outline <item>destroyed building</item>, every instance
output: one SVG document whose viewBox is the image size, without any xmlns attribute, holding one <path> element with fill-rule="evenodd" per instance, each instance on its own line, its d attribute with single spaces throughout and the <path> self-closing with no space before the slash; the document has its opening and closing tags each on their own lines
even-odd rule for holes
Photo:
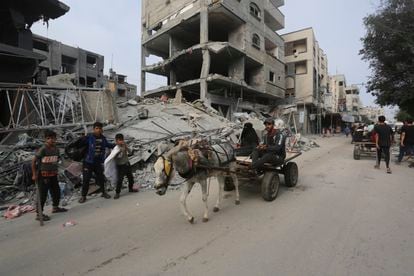
<svg viewBox="0 0 414 276">
<path fill-rule="evenodd" d="M 36 1 L 26 0 L 2 0 L 0 3 L 0 82 L 10 82 L 19 83 L 30 82 L 37 71 L 39 63 L 47 57 L 33 51 L 33 37 L 30 29 L 33 23 L 42 20 L 46 22 L 50 19 L 55 19 L 63 15 L 69 11 L 69 7 L 60 1 L 54 0 L 40 0 Z"/>
<path fill-rule="evenodd" d="M 74 80 L 72 80 L 75 85 L 81 87 L 89 87 L 102 88 L 104 83 L 104 56 L 99 54 L 76 47 L 69 46 L 58 41 L 47 38 L 37 35 L 33 35 L 33 46 L 34 52 L 41 54 L 48 57 L 40 63 L 39 66 L 38 72 L 35 77 L 35 83 L 40 84 L 47 84 L 47 77 L 62 74 L 75 74 Z"/>
<path fill-rule="evenodd" d="M 178 90 L 189 102 L 200 98 L 229 118 L 233 112 L 263 109 L 267 111 L 280 99 L 285 98 L 285 83 L 284 44 L 283 39 L 276 32 L 284 28 L 284 16 L 278 8 L 285 4 L 283 0 L 198 0 L 179 0 L 175 1 L 155 0 L 142 0 L 142 67 L 141 94 L 145 96 L 158 96 L 165 94 L 173 97 Z M 164 86 L 147 91 L 146 83 L 151 74 L 162 76 L 168 81 Z M 146 64 L 154 56 L 161 60 L 157 63 Z"/>
<path fill-rule="evenodd" d="M 112 92 L 113 96 L 117 99 L 125 100 L 134 99 L 137 97 L 137 86 L 133 84 L 128 83 L 127 81 L 127 77 L 126 75 L 118 74 L 111 68 L 109 70 L 109 75 L 105 76 L 104 85 L 104 86 Z"/>
</svg>

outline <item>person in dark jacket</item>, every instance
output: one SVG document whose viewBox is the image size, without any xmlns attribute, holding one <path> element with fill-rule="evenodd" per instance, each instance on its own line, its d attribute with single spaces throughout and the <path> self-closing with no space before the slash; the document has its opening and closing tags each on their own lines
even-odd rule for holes
<svg viewBox="0 0 414 276">
<path fill-rule="evenodd" d="M 89 189 L 89 183 L 93 173 L 95 173 L 95 177 L 97 185 L 99 186 L 102 192 L 102 197 L 108 199 L 112 197 L 106 192 L 104 184 L 105 179 L 104 176 L 104 170 L 103 165 L 105 158 L 105 153 L 107 148 L 113 149 L 115 145 L 111 143 L 109 143 L 103 134 L 103 125 L 99 122 L 95 122 L 93 126 L 93 133 L 86 136 L 81 140 L 82 144 L 87 146 L 87 152 L 86 157 L 83 162 L 83 176 L 82 195 L 80 199 L 79 198 L 79 203 L 84 203 Z"/>
<path fill-rule="evenodd" d="M 243 129 L 240 136 L 240 144 L 236 151 L 236 155 L 239 156 L 249 156 L 259 143 L 259 138 L 254 128 L 253 127 L 252 123 L 248 122 L 244 124 Z"/>
<path fill-rule="evenodd" d="M 286 156 L 286 152 L 285 145 L 286 137 L 281 130 L 274 128 L 274 119 L 268 118 L 264 121 L 266 133 L 263 137 L 262 143 L 256 147 L 252 154 L 252 168 L 258 170 L 263 168 L 265 163 L 270 163 L 274 165 L 278 165 L 283 164 L 284 160 Z"/>
</svg>

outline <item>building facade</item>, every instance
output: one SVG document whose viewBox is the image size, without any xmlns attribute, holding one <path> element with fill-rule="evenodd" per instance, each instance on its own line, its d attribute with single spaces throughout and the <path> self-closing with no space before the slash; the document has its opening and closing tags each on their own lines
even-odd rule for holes
<svg viewBox="0 0 414 276">
<path fill-rule="evenodd" d="M 174 1 L 156 0 L 142 0 L 142 67 L 141 94 L 145 96 L 158 96 L 164 93 L 174 96 L 179 90 L 187 100 L 201 99 L 215 107 L 226 116 L 236 111 L 266 108 L 285 96 L 285 83 L 284 44 L 282 37 L 276 33 L 284 27 L 284 16 L 278 9 L 284 4 L 284 0 L 178 0 Z M 164 76 L 167 80 L 167 85 L 156 89 L 146 91 L 146 82 L 149 74 Z M 161 61 L 155 64 L 146 64 L 149 56 L 156 56 Z"/>
<path fill-rule="evenodd" d="M 329 87 L 331 91 L 332 96 L 333 108 L 333 112 L 336 113 L 340 113 L 345 111 L 346 109 L 346 97 L 345 88 L 347 85 L 345 75 L 341 75 L 337 74 L 339 75 L 334 75 L 329 78 L 330 83 Z"/>
<path fill-rule="evenodd" d="M 128 83 L 127 81 L 127 77 L 126 75 L 118 74 L 111 68 L 109 70 L 109 75 L 105 77 L 105 81 L 104 87 L 111 91 L 115 99 L 120 100 L 126 100 L 135 99 L 137 96 L 137 86 L 133 84 Z"/>
<path fill-rule="evenodd" d="M 66 73 L 71 74 L 75 74 L 74 84 L 79 87 L 89 87 L 102 88 L 104 84 L 104 56 L 96 53 L 79 48 L 69 46 L 57 41 L 53 40 L 37 35 L 33 35 L 33 51 L 48 57 L 39 64 L 38 72 L 35 77 L 35 82 L 38 84 L 46 84 L 47 77 Z"/>
<path fill-rule="evenodd" d="M 296 103 L 298 108 L 299 116 L 299 121 L 302 133 L 320 133 L 322 126 L 322 117 L 326 110 L 331 105 L 329 91 L 328 59 L 322 48 L 320 48 L 312 27 L 301 30 L 282 35 L 285 42 L 286 83 L 286 97 L 291 99 L 291 103 Z"/>
<path fill-rule="evenodd" d="M 359 87 L 355 85 L 350 85 L 352 86 L 345 87 L 345 94 L 346 100 L 345 111 L 353 115 L 359 115 L 361 110 L 362 110 L 362 103 L 360 97 L 360 92 Z"/>
</svg>

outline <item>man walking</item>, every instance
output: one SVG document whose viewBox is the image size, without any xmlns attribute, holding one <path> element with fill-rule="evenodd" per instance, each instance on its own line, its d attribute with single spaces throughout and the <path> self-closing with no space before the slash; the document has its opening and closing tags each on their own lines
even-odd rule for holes
<svg viewBox="0 0 414 276">
<path fill-rule="evenodd" d="M 401 162 L 404 154 L 411 155 L 414 153 L 414 128 L 413 121 L 414 120 L 411 119 L 407 120 L 405 125 L 401 128 L 401 136 L 400 145 L 403 151 L 403 155 L 401 152 L 397 162 Z"/>
<path fill-rule="evenodd" d="M 95 175 L 96 182 L 102 191 L 102 195 L 106 200 L 112 197 L 106 193 L 104 183 L 105 179 L 104 174 L 103 164 L 105 159 L 105 154 L 106 148 L 114 148 L 114 144 L 109 143 L 103 134 L 103 125 L 99 122 L 95 122 L 93 126 L 93 133 L 86 136 L 82 139 L 81 143 L 87 146 L 87 154 L 85 159 L 83 163 L 83 176 L 82 195 L 80 199 L 79 198 L 79 203 L 85 203 L 89 188 L 89 183 L 93 172 Z"/>
<path fill-rule="evenodd" d="M 385 122 L 385 116 L 379 116 L 378 119 L 378 123 L 374 128 L 375 134 L 376 132 L 375 140 L 377 151 L 377 159 L 375 167 L 377 169 L 381 168 L 380 167 L 380 163 L 382 154 L 384 154 L 384 159 L 386 164 L 387 172 L 387 173 L 391 174 L 391 170 L 389 166 L 390 158 L 390 149 L 392 142 L 393 136 L 393 132 L 390 126 L 388 126 Z"/>
<path fill-rule="evenodd" d="M 286 138 L 280 129 L 274 129 L 274 120 L 268 117 L 264 122 L 266 132 L 263 137 L 263 142 L 255 148 L 252 154 L 252 169 L 263 169 L 265 163 L 270 163 L 275 165 L 279 165 L 283 163 L 286 156 L 285 144 Z"/>
</svg>

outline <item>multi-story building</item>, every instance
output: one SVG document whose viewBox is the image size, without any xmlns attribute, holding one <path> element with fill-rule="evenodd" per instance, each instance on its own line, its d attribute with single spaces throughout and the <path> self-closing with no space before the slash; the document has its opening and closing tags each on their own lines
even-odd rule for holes
<svg viewBox="0 0 414 276">
<path fill-rule="evenodd" d="M 308 28 L 281 35 L 285 41 L 286 84 L 286 97 L 292 99 L 292 103 L 296 103 L 298 108 L 299 116 L 299 123 L 301 124 L 303 133 L 320 133 L 322 124 L 321 117 L 326 108 L 324 103 L 329 91 L 328 62 L 326 55 L 319 45 L 314 33 L 313 28 Z"/>
<path fill-rule="evenodd" d="M 34 52 L 41 54 L 47 57 L 47 59 L 41 62 L 38 67 L 39 67 L 38 72 L 35 78 L 37 84 L 45 84 L 47 77 L 65 73 L 75 74 L 74 85 L 81 87 L 91 87 L 102 88 L 104 80 L 104 56 L 96 53 L 79 48 L 71 47 L 60 42 L 37 35 L 33 35 L 33 48 Z"/>
<path fill-rule="evenodd" d="M 345 111 L 353 115 L 359 115 L 362 108 L 362 103 L 360 97 L 360 92 L 359 87 L 355 85 L 350 85 L 352 86 L 345 87 L 346 101 L 346 107 Z"/>
<path fill-rule="evenodd" d="M 329 78 L 330 85 L 329 86 L 332 95 L 333 111 L 334 113 L 338 113 L 343 112 L 346 110 L 346 92 L 345 94 L 346 80 L 345 75 L 334 75 Z"/>
<path fill-rule="evenodd" d="M 385 112 L 383 108 L 378 107 L 366 106 L 367 107 L 363 107 L 360 112 L 362 114 L 360 115 L 366 116 L 367 119 L 371 122 L 376 122 L 378 121 L 378 117 L 385 114 Z"/>
<path fill-rule="evenodd" d="M 127 81 L 127 77 L 126 75 L 118 74 L 111 68 L 109 70 L 109 75 L 105 77 L 105 81 L 104 87 L 110 90 L 113 94 L 115 99 L 120 99 L 124 100 L 135 99 L 137 96 L 137 86 L 133 84 L 128 83 Z"/>
<path fill-rule="evenodd" d="M 276 32 L 284 28 L 284 16 L 278 9 L 284 4 L 284 0 L 177 0 L 173 1 L 157 0 L 142 0 L 142 7 L 142 96 L 156 96 L 166 93 L 172 96 L 179 90 L 187 100 L 202 99 L 221 111 L 226 116 L 237 110 L 250 110 L 260 108 L 266 108 L 285 96 L 284 41 Z M 146 80 L 150 73 L 163 76 L 167 79 L 167 85 L 146 92 Z M 162 59 L 159 63 L 148 65 L 146 60 L 152 55 Z"/>
</svg>

